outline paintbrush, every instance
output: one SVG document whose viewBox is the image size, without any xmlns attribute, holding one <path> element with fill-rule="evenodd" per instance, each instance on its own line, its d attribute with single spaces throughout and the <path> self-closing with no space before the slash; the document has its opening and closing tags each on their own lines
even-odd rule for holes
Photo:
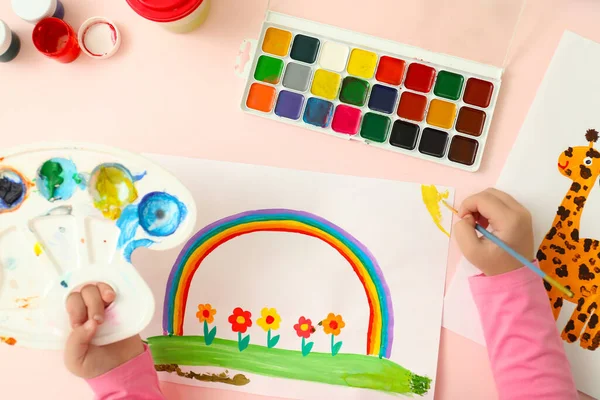
<svg viewBox="0 0 600 400">
<path fill-rule="evenodd" d="M 575 297 L 572 291 L 565 287 L 548 275 L 529 260 L 524 257 L 509 246 L 499 238 L 484 228 L 480 224 L 476 223 L 475 229 L 483 236 L 491 241 L 499 247 L 538 275 L 544 280 L 570 298 Z M 441 200 L 446 207 L 456 215 L 458 215 L 458 211 L 447 203 L 445 200 Z"/>
</svg>

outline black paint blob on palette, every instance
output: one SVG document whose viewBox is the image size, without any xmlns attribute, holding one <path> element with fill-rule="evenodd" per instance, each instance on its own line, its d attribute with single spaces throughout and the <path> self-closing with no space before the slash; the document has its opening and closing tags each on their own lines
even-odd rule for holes
<svg viewBox="0 0 600 400">
<path fill-rule="evenodd" d="M 1 177 L 0 180 L 0 198 L 6 205 L 11 206 L 15 203 L 22 197 L 24 189 L 22 184 L 16 183 L 5 177 Z"/>
</svg>

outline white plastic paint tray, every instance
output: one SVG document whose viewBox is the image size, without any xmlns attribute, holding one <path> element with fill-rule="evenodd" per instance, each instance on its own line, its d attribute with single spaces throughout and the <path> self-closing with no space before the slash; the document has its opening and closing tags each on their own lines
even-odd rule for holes
<svg viewBox="0 0 600 400">
<path fill-rule="evenodd" d="M 0 155 L 0 339 L 6 343 L 35 348 L 61 349 L 70 330 L 65 305 L 67 295 L 87 283 L 106 282 L 117 292 L 117 299 L 107 310 L 106 320 L 100 327 L 93 344 L 102 345 L 118 341 L 138 333 L 150 322 L 154 311 L 154 301 L 151 291 L 130 262 L 131 253 L 138 247 L 149 247 L 153 250 L 169 249 L 183 243 L 189 236 L 196 222 L 196 207 L 191 194 L 177 179 L 154 163 L 137 155 L 107 146 L 69 144 L 41 144 L 3 151 Z"/>
</svg>

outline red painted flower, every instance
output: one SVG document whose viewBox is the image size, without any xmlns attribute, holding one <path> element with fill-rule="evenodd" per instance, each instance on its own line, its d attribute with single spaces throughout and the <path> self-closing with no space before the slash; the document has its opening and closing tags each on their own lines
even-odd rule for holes
<svg viewBox="0 0 600 400">
<path fill-rule="evenodd" d="M 294 329 L 295 329 L 298 336 L 307 339 L 315 332 L 315 328 L 313 327 L 312 322 L 310 319 L 306 319 L 305 317 L 300 317 L 298 321 L 298 324 L 294 325 Z"/>
<path fill-rule="evenodd" d="M 242 308 L 238 307 L 233 310 L 233 314 L 229 316 L 228 321 L 232 324 L 232 328 L 233 332 L 244 333 L 246 332 L 248 328 L 252 326 L 252 322 L 251 317 L 252 315 L 250 311 L 244 311 Z"/>
</svg>

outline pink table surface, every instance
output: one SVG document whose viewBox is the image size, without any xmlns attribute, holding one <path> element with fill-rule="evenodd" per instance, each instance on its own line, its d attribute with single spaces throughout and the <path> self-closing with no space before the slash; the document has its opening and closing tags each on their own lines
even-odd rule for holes
<svg viewBox="0 0 600 400">
<path fill-rule="evenodd" d="M 65 0 L 68 21 L 77 28 L 89 16 L 102 15 L 112 18 L 122 30 L 124 38 L 120 52 L 109 61 L 96 61 L 83 56 L 72 65 L 61 65 L 38 54 L 30 41 L 32 26 L 19 20 L 11 11 L 9 1 L 0 1 L 0 15 L 23 39 L 22 53 L 14 62 L 0 65 L 0 141 L 2 148 L 42 140 L 75 140 L 104 143 L 142 152 L 152 152 L 407 181 L 433 182 L 457 187 L 457 202 L 470 193 L 494 184 L 499 174 L 563 31 L 569 29 L 600 42 L 600 5 L 594 0 L 530 0 L 526 9 L 515 40 L 512 59 L 506 72 L 481 172 L 471 174 L 333 138 L 247 115 L 238 110 L 244 81 L 234 76 L 235 59 L 241 40 L 256 37 L 266 6 L 266 0 L 215 0 L 206 26 L 193 34 L 182 36 L 173 35 L 135 15 L 123 1 Z M 69 375 L 62 365 L 61 354 L 0 346 L 0 397 L 8 399 L 84 399 L 92 397 L 84 382 Z M 485 348 L 443 329 L 435 397 L 440 400 L 497 398 Z M 164 391 L 169 399 L 199 398 L 208 399 L 258 399 L 262 397 L 165 384 Z M 360 14 L 347 2 L 343 16 L 362 31 L 399 40 L 394 34 L 394 27 L 373 20 L 360 24 Z M 407 13 L 407 7 L 427 7 L 418 2 L 388 0 L 385 4 L 390 12 Z M 449 280 L 454 271 L 460 254 L 453 245 L 450 254 Z M 333 17 L 326 22 L 337 24 Z"/>
</svg>

